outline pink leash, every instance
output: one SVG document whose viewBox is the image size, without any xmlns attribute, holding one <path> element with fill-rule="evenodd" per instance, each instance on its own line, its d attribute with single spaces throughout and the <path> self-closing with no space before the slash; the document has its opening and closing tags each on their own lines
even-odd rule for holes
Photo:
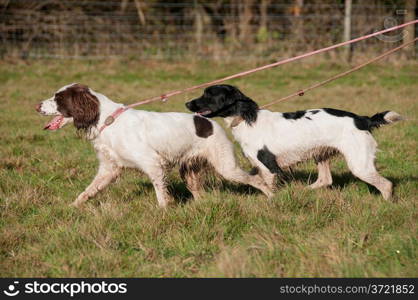
<svg viewBox="0 0 418 300">
<path fill-rule="evenodd" d="M 387 56 L 405 47 L 415 43 L 418 39 L 418 37 L 413 40 L 387 51 L 380 55 L 348 70 L 333 76 L 332 77 L 301 90 L 300 90 L 289 95 L 273 101 L 259 107 L 262 109 L 297 96 L 303 96 L 309 91 L 329 83 L 333 81 L 356 71 Z"/>
<path fill-rule="evenodd" d="M 131 108 L 141 105 L 147 104 L 152 102 L 161 101 L 165 102 L 170 97 L 197 89 L 220 83 L 228 80 L 233 79 L 244 76 L 263 70 L 285 64 L 291 62 L 317 54 L 328 51 L 346 45 L 364 40 L 369 38 L 375 36 L 399 29 L 412 24 L 418 23 L 418 20 L 414 20 L 406 23 L 383 30 L 357 38 L 337 44 L 310 52 L 294 57 L 285 59 L 277 62 L 252 69 L 209 82 L 193 86 L 185 89 L 172 91 L 162 95 L 146 99 L 142 101 L 128 105 L 124 107 L 118 109 L 106 118 L 104 125 L 99 130 L 100 133 L 108 126 L 112 124 L 117 117 L 125 111 Z"/>
</svg>

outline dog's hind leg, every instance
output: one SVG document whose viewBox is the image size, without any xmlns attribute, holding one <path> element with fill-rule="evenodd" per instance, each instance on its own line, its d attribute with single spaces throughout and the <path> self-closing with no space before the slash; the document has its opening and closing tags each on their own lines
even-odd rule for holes
<svg viewBox="0 0 418 300">
<path fill-rule="evenodd" d="M 194 199 L 197 200 L 201 198 L 203 189 L 203 173 L 202 166 L 203 168 L 202 162 L 197 161 L 192 163 L 185 163 L 181 165 L 180 169 L 180 173 L 181 177 L 186 183 L 187 187 L 192 194 Z"/>
<path fill-rule="evenodd" d="M 392 190 L 393 186 L 392 182 L 380 175 L 375 168 L 374 163 L 370 162 L 368 166 L 364 169 L 357 167 L 351 163 L 348 163 L 350 169 L 355 176 L 364 181 L 374 186 L 380 191 L 382 195 L 385 200 L 389 200 L 392 196 Z"/>
<path fill-rule="evenodd" d="M 369 135 L 357 137 L 360 139 L 351 144 L 356 146 L 347 146 L 342 149 L 341 150 L 347 162 L 348 167 L 355 176 L 364 181 L 376 187 L 381 193 L 384 199 L 389 200 L 392 195 L 392 190 L 393 184 L 387 179 L 381 176 L 377 171 L 374 163 L 376 148 L 377 145 L 374 139 Z"/>
<path fill-rule="evenodd" d="M 354 174 L 362 180 L 374 186 L 380 191 L 382 195 L 385 200 L 390 200 L 392 196 L 392 192 L 393 186 L 392 182 L 382 176 L 376 171 L 371 173 L 365 174 Z"/>
<path fill-rule="evenodd" d="M 329 186 L 332 184 L 332 177 L 330 169 L 330 161 L 328 160 L 322 160 L 324 161 L 319 161 L 317 162 L 318 172 L 318 177 L 315 183 L 311 184 L 309 187 L 313 189 Z"/>
</svg>

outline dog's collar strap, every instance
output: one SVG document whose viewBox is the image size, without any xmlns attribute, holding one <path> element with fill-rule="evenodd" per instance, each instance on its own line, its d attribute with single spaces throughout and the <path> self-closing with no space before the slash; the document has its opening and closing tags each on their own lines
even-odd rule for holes
<svg viewBox="0 0 418 300">
<path fill-rule="evenodd" d="M 110 125 L 114 122 L 116 118 L 128 109 L 130 109 L 127 107 L 121 107 L 116 110 L 110 115 L 105 119 L 104 124 L 99 130 L 99 132 L 102 132 L 106 127 Z"/>
<path fill-rule="evenodd" d="M 236 116 L 238 117 L 235 117 L 232 121 L 230 125 L 231 128 L 238 126 L 244 119 L 240 116 Z"/>
</svg>

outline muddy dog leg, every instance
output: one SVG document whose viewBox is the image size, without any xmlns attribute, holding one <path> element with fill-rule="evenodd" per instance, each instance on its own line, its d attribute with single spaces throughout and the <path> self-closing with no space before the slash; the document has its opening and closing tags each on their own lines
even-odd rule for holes
<svg viewBox="0 0 418 300">
<path fill-rule="evenodd" d="M 323 161 L 319 161 L 317 162 L 318 172 L 318 177 L 315 183 L 311 184 L 309 187 L 313 189 L 329 186 L 332 184 L 332 175 L 330 169 L 330 162 L 329 160 L 325 160 Z"/>
<path fill-rule="evenodd" d="M 204 170 L 203 172 L 204 163 L 199 161 L 194 161 L 196 162 L 186 163 L 182 164 L 180 168 L 180 173 L 181 177 L 186 183 L 187 187 L 192 194 L 194 199 L 197 200 L 201 198 L 203 190 L 203 184 Z"/>
</svg>

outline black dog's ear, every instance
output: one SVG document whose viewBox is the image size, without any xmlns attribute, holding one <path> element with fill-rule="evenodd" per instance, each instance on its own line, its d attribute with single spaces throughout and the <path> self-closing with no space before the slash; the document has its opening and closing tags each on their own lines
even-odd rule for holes
<svg viewBox="0 0 418 300">
<path fill-rule="evenodd" d="M 251 123 L 255 122 L 257 118 L 257 113 L 259 109 L 258 104 L 250 98 L 243 94 L 238 88 L 234 88 L 234 93 L 233 97 L 236 103 L 237 108 L 237 112 L 247 123 L 247 124 L 251 125 Z"/>
<path fill-rule="evenodd" d="M 237 107 L 239 115 L 245 120 L 248 125 L 250 125 L 257 120 L 257 113 L 259 109 L 257 103 L 256 103 L 252 100 L 249 97 L 247 101 L 243 101 L 237 102 Z"/>
</svg>

